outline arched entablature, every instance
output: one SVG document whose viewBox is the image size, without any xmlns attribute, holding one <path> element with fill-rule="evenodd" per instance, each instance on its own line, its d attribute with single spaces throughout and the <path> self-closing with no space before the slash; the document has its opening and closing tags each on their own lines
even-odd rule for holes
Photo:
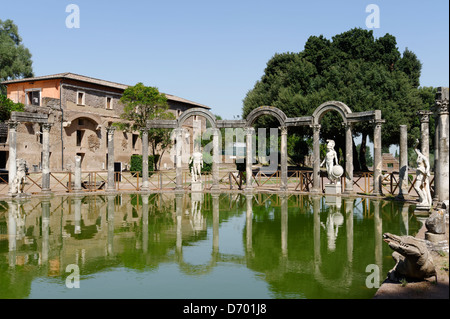
<svg viewBox="0 0 450 319">
<path fill-rule="evenodd" d="M 287 117 L 284 112 L 279 109 L 275 107 L 269 106 L 261 106 L 251 111 L 248 115 L 246 119 L 246 127 L 251 127 L 257 119 L 258 118 L 263 115 L 270 115 L 276 118 L 279 122 L 282 127 L 286 126 L 286 123 Z"/>
<path fill-rule="evenodd" d="M 312 117 L 313 125 L 320 124 L 320 120 L 325 114 L 326 113 L 333 110 L 338 112 L 341 116 L 343 119 L 344 123 L 347 123 L 348 119 L 348 115 L 352 113 L 352 112 L 349 107 L 345 104 L 341 102 L 337 101 L 329 101 L 322 104 L 318 107 L 316 109 L 312 115 Z"/>
<path fill-rule="evenodd" d="M 201 116 L 207 119 L 210 123 L 213 128 L 217 128 L 216 117 L 210 111 L 200 108 L 191 108 L 181 114 L 177 120 L 177 128 L 181 128 L 183 124 L 189 117 L 197 115 L 197 116 Z"/>
</svg>

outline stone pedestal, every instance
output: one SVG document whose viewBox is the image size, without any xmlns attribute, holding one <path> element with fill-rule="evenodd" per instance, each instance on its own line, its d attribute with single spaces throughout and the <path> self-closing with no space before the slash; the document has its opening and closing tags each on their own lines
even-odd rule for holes
<svg viewBox="0 0 450 319">
<path fill-rule="evenodd" d="M 341 183 L 339 182 L 335 184 L 326 184 L 325 187 L 325 194 L 330 195 L 334 195 L 343 193 L 341 191 Z"/>
<path fill-rule="evenodd" d="M 200 181 L 196 182 L 192 182 L 191 187 L 191 191 L 194 192 L 202 192 L 203 190 L 203 183 Z"/>
</svg>

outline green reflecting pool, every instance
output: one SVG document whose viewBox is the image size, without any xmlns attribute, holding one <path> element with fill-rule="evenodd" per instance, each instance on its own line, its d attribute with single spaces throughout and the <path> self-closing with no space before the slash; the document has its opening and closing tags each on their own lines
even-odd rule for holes
<svg viewBox="0 0 450 319">
<path fill-rule="evenodd" d="M 414 235 L 421 226 L 409 207 L 398 203 L 356 198 L 335 198 L 298 195 L 282 196 L 267 194 L 244 195 L 227 193 L 219 195 L 203 194 L 166 194 L 139 195 L 129 194 L 102 196 L 36 198 L 20 201 L 2 201 L 0 207 L 0 298 L 194 298 L 239 298 L 308 298 L 372 298 L 377 289 L 366 287 L 366 279 L 372 272 L 366 272 L 367 265 L 376 265 L 380 272 L 380 283 L 394 264 L 390 248 L 381 240 L 384 232 Z"/>
</svg>

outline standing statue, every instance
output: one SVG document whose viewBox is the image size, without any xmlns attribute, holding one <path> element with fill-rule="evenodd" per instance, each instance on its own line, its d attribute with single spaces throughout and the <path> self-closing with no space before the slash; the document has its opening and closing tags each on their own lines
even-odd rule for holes
<svg viewBox="0 0 450 319">
<path fill-rule="evenodd" d="M 322 163 L 320 165 L 321 167 L 326 163 L 327 174 L 331 184 L 336 184 L 336 182 L 338 182 L 340 178 L 343 174 L 343 168 L 338 164 L 338 160 L 336 151 L 334 150 L 335 142 L 332 140 L 327 140 L 327 151 L 326 156 Z M 336 161 L 336 165 L 335 166 L 334 161 Z"/>
<path fill-rule="evenodd" d="M 17 164 L 16 175 L 12 182 L 11 191 L 12 194 L 22 194 L 23 192 L 26 180 L 26 174 L 27 168 L 26 161 L 23 159 L 17 159 Z"/>
<path fill-rule="evenodd" d="M 197 182 L 202 179 L 201 178 L 201 170 L 203 167 L 203 156 L 201 152 L 194 152 L 189 162 L 190 166 L 192 162 L 191 174 L 192 178 L 192 182 Z"/>
<path fill-rule="evenodd" d="M 431 207 L 432 203 L 432 199 L 430 191 L 430 183 L 429 179 L 430 175 L 430 166 L 428 158 L 424 155 L 421 152 L 418 148 L 419 142 L 420 141 L 416 140 L 416 144 L 414 148 L 417 155 L 417 159 L 416 180 L 414 184 L 414 188 L 419 196 L 419 203 L 416 208 L 423 208 L 427 209 Z"/>
</svg>

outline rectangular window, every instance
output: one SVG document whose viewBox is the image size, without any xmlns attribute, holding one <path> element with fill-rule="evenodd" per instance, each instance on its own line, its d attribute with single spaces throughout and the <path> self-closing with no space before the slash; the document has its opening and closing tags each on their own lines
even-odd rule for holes
<svg viewBox="0 0 450 319">
<path fill-rule="evenodd" d="M 394 166 L 394 164 L 392 163 L 387 163 L 387 167 L 389 168 L 393 168 Z"/>
<path fill-rule="evenodd" d="M 79 91 L 77 93 L 77 104 L 79 105 L 83 105 L 84 107 L 85 103 L 85 92 Z"/>
<path fill-rule="evenodd" d="M 82 130 L 77 130 L 76 133 L 76 146 L 81 146 L 84 133 L 84 131 Z"/>
<path fill-rule="evenodd" d="M 108 97 L 107 95 L 106 100 L 106 109 L 111 110 L 113 109 L 113 101 L 112 97 Z"/>
<path fill-rule="evenodd" d="M 32 90 L 26 90 L 26 104 L 31 105 L 37 106 L 41 106 L 41 89 L 34 89 Z"/>
</svg>

